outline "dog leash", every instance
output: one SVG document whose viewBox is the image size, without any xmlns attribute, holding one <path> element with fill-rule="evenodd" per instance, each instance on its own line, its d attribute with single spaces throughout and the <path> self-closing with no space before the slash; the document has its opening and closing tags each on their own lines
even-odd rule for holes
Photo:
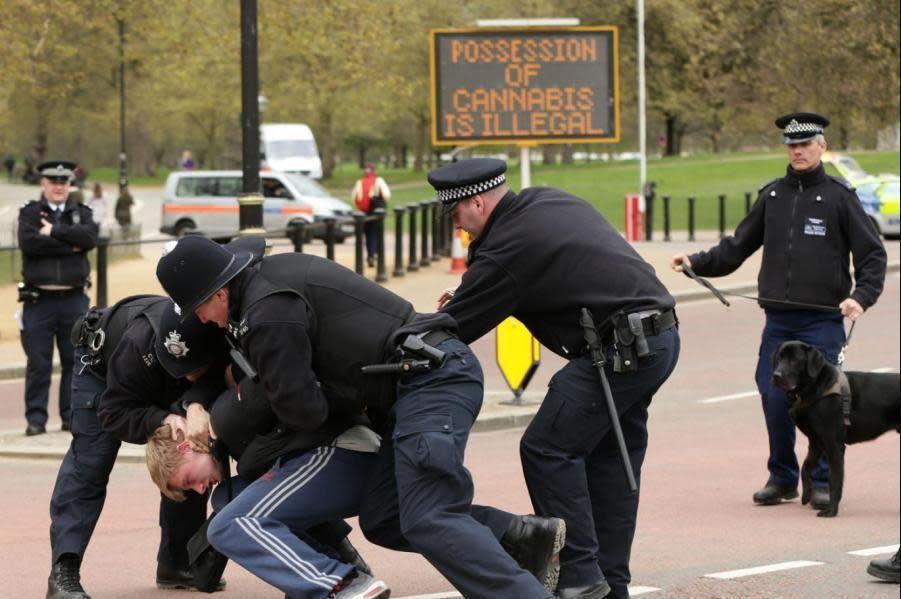
<svg viewBox="0 0 901 599">
<path fill-rule="evenodd" d="M 730 302 L 723 296 L 727 295 L 747 299 L 760 302 L 775 303 L 830 312 L 841 312 L 841 308 L 836 306 L 830 306 L 783 300 L 770 299 L 730 292 L 723 292 L 718 289 L 706 279 L 697 275 L 690 266 L 683 262 L 681 265 L 684 271 L 688 276 L 701 285 L 709 290 L 717 299 L 727 307 L 731 306 Z M 837 363 L 840 369 L 845 359 L 845 354 L 851 340 L 856 321 L 852 321 L 850 328 L 846 336 L 846 340 L 841 349 L 837 358 Z"/>
</svg>

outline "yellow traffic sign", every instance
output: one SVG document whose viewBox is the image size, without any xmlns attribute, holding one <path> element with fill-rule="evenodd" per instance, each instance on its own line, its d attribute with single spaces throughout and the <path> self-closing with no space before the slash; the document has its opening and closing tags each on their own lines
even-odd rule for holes
<svg viewBox="0 0 901 599">
<path fill-rule="evenodd" d="M 516 397 L 520 397 L 540 363 L 540 345 L 524 324 L 515 318 L 509 317 L 496 327 L 496 360 L 499 368 L 506 382 Z"/>
</svg>

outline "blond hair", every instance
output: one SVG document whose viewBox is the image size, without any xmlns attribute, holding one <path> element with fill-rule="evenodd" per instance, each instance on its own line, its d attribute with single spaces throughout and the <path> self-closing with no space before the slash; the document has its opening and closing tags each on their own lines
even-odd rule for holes
<svg viewBox="0 0 901 599">
<path fill-rule="evenodd" d="M 153 434 L 148 440 L 145 451 L 146 457 L 146 463 L 151 478 L 165 496 L 177 502 L 182 502 L 186 498 L 183 490 L 174 487 L 169 484 L 169 480 L 182 461 L 182 454 L 177 450 L 178 442 L 172 439 L 171 429 L 167 423 L 156 429 Z"/>
</svg>

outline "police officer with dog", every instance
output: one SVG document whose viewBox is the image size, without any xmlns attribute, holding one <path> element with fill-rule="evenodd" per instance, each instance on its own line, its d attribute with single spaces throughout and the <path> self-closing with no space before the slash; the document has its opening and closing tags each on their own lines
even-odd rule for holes
<svg viewBox="0 0 901 599">
<path fill-rule="evenodd" d="M 52 371 L 54 339 L 58 348 L 61 367 L 61 378 L 59 390 L 59 409 L 63 430 L 70 430 L 70 393 L 73 363 L 73 350 L 69 335 L 75 321 L 87 310 L 89 301 L 84 289 L 89 285 L 90 267 L 87 252 L 96 246 L 98 233 L 90 208 L 69 199 L 70 186 L 76 164 L 70 161 L 59 160 L 40 163 L 37 168 L 40 174 L 41 198 L 24 205 L 19 212 L 18 239 L 23 258 L 22 271 L 23 282 L 19 285 L 19 299 L 22 303 L 22 342 L 27 358 L 25 393 L 26 436 L 46 433 L 48 398 Z"/>
<path fill-rule="evenodd" d="M 242 252 L 234 253 L 203 237 L 187 236 L 162 258 L 156 271 L 161 284 L 184 313 L 196 313 L 201 320 L 227 328 L 228 334 L 262 384 L 276 418 L 289 431 L 317 430 L 328 418 L 365 411 L 383 440 L 362 501 L 360 527 L 371 541 L 391 548 L 422 553 L 464 596 L 486 598 L 549 598 L 556 579 L 556 557 L 565 535 L 564 522 L 554 518 L 517 516 L 489 507 L 471 505 L 474 485 L 463 463 L 464 448 L 483 399 L 482 371 L 474 354 L 454 336 L 455 323 L 447 314 L 417 315 L 409 302 L 344 267 L 320 257 L 296 253 L 269 256 L 252 265 L 253 257 Z"/>
<path fill-rule="evenodd" d="M 773 354 L 783 341 L 801 340 L 819 349 L 834 365 L 846 340 L 843 318 L 854 321 L 876 302 L 883 289 L 887 262 L 886 252 L 875 227 L 864 211 L 853 187 L 847 181 L 826 174 L 821 158 L 827 147 L 823 131 L 831 122 L 817 113 L 789 113 L 774 120 L 780 130 L 789 160 L 785 176 L 773 180 L 761 187 L 755 205 L 731 235 L 709 250 L 689 255 L 675 254 L 670 261 L 675 271 L 683 271 L 683 264 L 701 276 L 725 276 L 734 271 L 759 248 L 764 247 L 758 279 L 759 302 L 766 315 L 755 378 L 761 397 L 769 439 L 768 478 L 765 485 L 752 496 L 755 504 L 772 505 L 798 497 L 799 466 L 795 453 L 795 425 L 789 414 L 790 403 L 784 392 L 772 384 Z M 812 507 L 820 511 L 829 505 L 829 474 L 826 459 L 821 459 L 813 471 Z M 854 276 L 852 289 L 849 254 L 853 258 Z"/>
<path fill-rule="evenodd" d="M 460 340 L 469 344 L 489 332 L 509 315 L 518 318 L 544 346 L 569 361 L 552 379 L 546 397 L 521 440 L 520 451 L 525 478 L 536 514 L 564 517 L 567 527 L 567 544 L 561 553 L 558 597 L 588 599 L 628 596 L 630 549 L 635 530 L 638 503 L 637 486 L 648 440 L 647 421 L 651 398 L 674 369 L 680 349 L 673 300 L 652 269 L 592 205 L 559 189 L 529 188 L 515 195 L 506 185 L 506 162 L 495 159 L 472 159 L 452 163 L 430 171 L 428 179 L 455 225 L 474 237 L 469 249 L 468 268 L 454 294 L 446 293 L 438 302 L 458 323 Z"/>
<path fill-rule="evenodd" d="M 80 581 L 80 566 L 105 501 L 107 485 L 121 442 L 145 443 L 149 435 L 160 426 L 167 425 L 173 436 L 209 426 L 204 407 L 225 386 L 221 371 L 211 370 L 201 378 L 220 353 L 220 336 L 215 328 L 202 325 L 196 318 L 180 320 L 170 299 L 153 295 L 127 297 L 109 309 L 93 309 L 84 314 L 72 330 L 76 364 L 72 387 L 72 441 L 59 470 L 50 505 L 51 525 L 52 569 L 48 584 L 47 599 L 87 599 Z M 187 501 L 179 504 L 161 495 L 160 514 L 161 537 L 156 581 L 159 588 L 192 588 L 192 578 L 187 572 L 187 542 L 206 519 L 206 495 L 191 493 Z"/>
</svg>

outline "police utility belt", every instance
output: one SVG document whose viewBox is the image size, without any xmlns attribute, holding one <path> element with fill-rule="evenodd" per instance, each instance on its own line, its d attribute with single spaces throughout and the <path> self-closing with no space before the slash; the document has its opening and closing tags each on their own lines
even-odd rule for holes
<svg viewBox="0 0 901 599">
<path fill-rule="evenodd" d="M 18 294 L 17 301 L 24 303 L 35 303 L 42 297 L 67 297 L 84 293 L 84 287 L 77 287 L 58 289 L 46 289 L 20 282 L 17 287 Z"/>
<path fill-rule="evenodd" d="M 435 330 L 417 334 L 408 334 L 396 348 L 394 361 L 382 364 L 375 364 L 362 367 L 363 374 L 371 375 L 394 374 L 404 374 L 428 371 L 441 368 L 446 361 L 446 353 L 436 348 L 438 344 L 455 337 L 446 331 L 442 330 Z"/>
<path fill-rule="evenodd" d="M 607 329 L 601 337 L 602 343 L 605 349 L 612 346 L 614 353 L 614 372 L 630 372 L 638 370 L 638 359 L 647 356 L 651 353 L 646 338 L 655 336 L 679 324 L 674 310 L 670 309 L 665 311 L 657 310 L 640 311 L 628 314 L 621 311 L 614 314 L 610 317 Z"/>
<path fill-rule="evenodd" d="M 105 366 L 103 356 L 103 351 L 106 340 L 106 333 L 101 323 L 105 313 L 103 309 L 95 308 L 90 309 L 86 314 L 78 319 L 72 329 L 70 339 L 74 347 L 83 346 L 87 350 L 82 359 L 83 366 L 89 367 L 92 371 L 101 376 L 105 375 Z"/>
</svg>

